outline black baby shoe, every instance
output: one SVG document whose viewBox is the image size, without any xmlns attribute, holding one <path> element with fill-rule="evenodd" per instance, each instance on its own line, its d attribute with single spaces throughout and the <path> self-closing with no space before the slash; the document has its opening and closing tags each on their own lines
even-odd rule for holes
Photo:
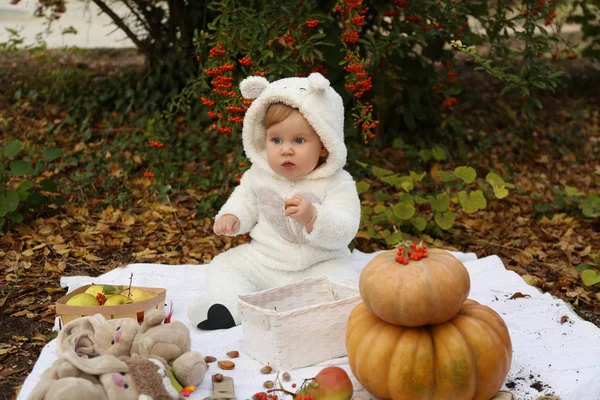
<svg viewBox="0 0 600 400">
<path fill-rule="evenodd" d="M 228 329 L 236 326 L 235 322 L 230 312 L 224 305 L 220 304 L 213 304 L 209 309 L 207 315 L 207 319 L 201 322 L 197 325 L 198 329 L 203 330 Z"/>
</svg>

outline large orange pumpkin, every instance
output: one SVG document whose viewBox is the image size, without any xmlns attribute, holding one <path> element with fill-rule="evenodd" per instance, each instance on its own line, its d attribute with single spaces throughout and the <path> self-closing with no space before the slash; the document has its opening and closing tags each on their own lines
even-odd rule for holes
<svg viewBox="0 0 600 400">
<path fill-rule="evenodd" d="M 410 327 L 441 323 L 447 321 L 456 315 L 462 304 L 468 296 L 470 288 L 470 280 L 468 272 L 462 263 L 458 259 L 448 252 L 440 249 L 428 249 L 428 256 L 417 261 L 410 260 L 406 266 L 396 261 L 397 251 L 386 251 L 378 255 L 367 264 L 361 273 L 359 285 L 361 297 L 369 310 L 385 321 L 392 324 Z"/>
<path fill-rule="evenodd" d="M 363 303 L 356 306 L 350 314 L 346 334 L 346 345 L 350 367 L 355 377 L 369 392 L 379 398 L 398 400 L 442 400 L 447 399 L 470 400 L 489 400 L 499 391 L 508 373 L 512 357 L 512 345 L 506 325 L 499 315 L 490 308 L 468 299 L 454 318 L 442 324 L 412 328 L 397 326 L 384 322 L 368 311 Z"/>
</svg>

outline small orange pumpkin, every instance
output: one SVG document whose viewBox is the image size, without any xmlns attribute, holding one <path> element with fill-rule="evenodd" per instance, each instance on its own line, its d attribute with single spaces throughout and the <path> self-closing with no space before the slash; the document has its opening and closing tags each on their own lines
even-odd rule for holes
<svg viewBox="0 0 600 400">
<path fill-rule="evenodd" d="M 449 321 L 440 324 L 413 328 L 391 325 L 379 319 L 361 303 L 352 310 L 349 317 L 346 336 L 346 344 L 350 368 L 357 379 L 370 393 L 381 399 L 404 400 L 438 400 L 442 399 L 489 400 L 498 392 L 507 376 L 512 358 L 512 345 L 506 325 L 499 315 L 490 308 L 468 299 L 456 316 Z"/>
<path fill-rule="evenodd" d="M 361 297 L 367 308 L 381 319 L 392 324 L 412 327 L 445 322 L 455 316 L 464 301 L 468 296 L 470 288 L 470 280 L 468 272 L 462 263 L 455 257 L 447 251 L 438 249 L 428 249 L 426 257 L 416 261 L 411 260 L 405 265 L 397 261 L 397 251 L 386 251 L 378 255 L 367 264 L 361 273 L 359 285 Z"/>
</svg>

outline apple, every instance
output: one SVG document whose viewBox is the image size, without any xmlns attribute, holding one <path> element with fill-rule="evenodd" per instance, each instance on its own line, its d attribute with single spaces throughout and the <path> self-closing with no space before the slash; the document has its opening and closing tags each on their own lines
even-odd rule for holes
<svg viewBox="0 0 600 400">
<path fill-rule="evenodd" d="M 96 297 L 98 292 L 102 294 L 107 298 L 113 295 L 115 293 L 107 294 L 105 290 L 106 285 L 99 285 L 95 284 L 86 289 L 85 293 L 88 293 Z"/>
<path fill-rule="evenodd" d="M 132 302 L 139 302 L 147 300 L 155 296 L 153 294 L 142 289 L 136 288 L 130 288 L 132 289 L 127 289 L 122 291 L 120 294 L 125 296 L 131 299 Z"/>
<path fill-rule="evenodd" d="M 100 304 L 98 300 L 94 295 L 87 293 L 79 293 L 70 298 L 66 303 L 67 305 L 80 306 L 99 306 Z"/>
<path fill-rule="evenodd" d="M 321 370 L 304 388 L 305 394 L 313 396 L 315 400 L 350 400 L 353 394 L 353 385 L 348 375 L 344 369 L 336 366 L 329 366 Z"/>
<path fill-rule="evenodd" d="M 106 299 L 104 306 L 112 306 L 124 304 L 132 303 L 132 300 L 126 296 L 125 296 L 118 294 L 119 295 L 114 295 Z"/>
</svg>

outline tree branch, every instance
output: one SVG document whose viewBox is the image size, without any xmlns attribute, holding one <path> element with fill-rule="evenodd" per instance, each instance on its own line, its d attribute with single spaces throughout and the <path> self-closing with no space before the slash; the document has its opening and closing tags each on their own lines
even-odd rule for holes
<svg viewBox="0 0 600 400">
<path fill-rule="evenodd" d="M 146 21 L 137 11 L 130 3 L 128 0 L 124 0 L 125 5 L 128 7 L 131 12 L 145 28 L 149 33 L 150 29 L 150 28 Z"/>
<path fill-rule="evenodd" d="M 146 47 L 130 28 L 126 25 L 122 18 L 118 15 L 106 4 L 101 0 L 93 0 L 94 3 L 105 13 L 110 17 L 113 21 L 134 43 L 139 50 L 146 54 L 148 53 Z"/>
</svg>

